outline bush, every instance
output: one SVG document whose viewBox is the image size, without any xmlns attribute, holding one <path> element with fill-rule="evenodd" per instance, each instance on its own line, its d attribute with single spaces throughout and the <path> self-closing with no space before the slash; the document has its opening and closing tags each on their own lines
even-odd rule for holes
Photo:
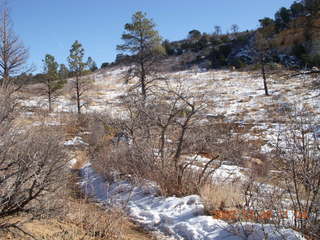
<svg viewBox="0 0 320 240">
<path fill-rule="evenodd" d="M 9 231 L 13 229 L 19 229 L 19 221 L 12 221 L 10 220 L 20 214 L 26 214 L 31 218 L 39 217 L 44 214 L 52 214 L 57 208 L 55 202 L 48 199 L 63 185 L 63 180 L 65 175 L 64 168 L 67 157 L 62 145 L 62 135 L 58 132 L 43 126 L 26 129 L 20 129 L 13 124 L 15 107 L 15 100 L 12 94 L 6 90 L 1 89 L 0 100 L 0 133 L 1 139 L 0 162 L 0 231 Z"/>
<path fill-rule="evenodd" d="M 128 96 L 123 104 L 129 116 L 127 120 L 112 119 L 104 117 L 105 125 L 113 128 L 127 136 L 119 141 L 108 140 L 102 145 L 100 141 L 99 147 L 92 146 L 93 167 L 99 171 L 108 178 L 112 180 L 111 172 L 118 172 L 137 180 L 147 179 L 156 182 L 164 195 L 185 195 L 198 193 L 199 187 L 210 180 L 210 176 L 226 158 L 231 161 L 241 159 L 241 145 L 237 134 L 231 134 L 232 128 L 228 128 L 224 125 L 218 125 L 210 123 L 206 125 L 197 124 L 202 117 L 203 106 L 200 95 L 198 102 L 193 102 L 194 96 L 189 96 L 181 86 L 176 87 L 168 86 L 153 91 L 153 95 L 148 97 L 148 101 L 144 101 L 137 95 Z M 198 160 L 189 156 L 197 156 L 208 152 L 209 160 L 198 172 L 191 167 L 196 164 Z"/>
<path fill-rule="evenodd" d="M 242 195 L 241 190 L 241 186 L 240 186 L 236 184 L 228 183 L 230 184 L 224 183 L 226 184 L 206 184 L 200 188 L 200 189 L 199 193 L 204 202 L 207 211 L 210 212 L 213 210 L 217 210 L 219 209 L 221 210 L 240 207 L 244 205 L 244 198 Z"/>
<path fill-rule="evenodd" d="M 301 44 L 297 44 L 293 46 L 292 50 L 292 54 L 297 57 L 301 59 L 303 55 L 307 54 L 306 53 L 306 50 L 304 46 Z"/>
<path fill-rule="evenodd" d="M 233 59 L 231 62 L 231 65 L 237 68 L 238 69 L 240 69 L 246 66 L 245 60 L 244 62 L 241 58 L 235 58 L 237 59 Z"/>
<path fill-rule="evenodd" d="M 94 204 L 80 200 L 78 201 L 73 201 L 69 203 L 66 209 L 67 220 L 85 231 L 85 235 L 94 239 L 101 240 L 105 239 L 112 240 L 120 240 L 125 239 L 126 232 L 126 228 L 129 223 L 123 211 L 113 208 L 106 211 L 101 209 Z"/>
<path fill-rule="evenodd" d="M 307 217 L 303 219 L 294 218 L 295 220 L 292 224 L 294 228 L 311 236 L 315 239 L 319 239 L 320 235 L 318 214 L 320 210 L 320 194 L 319 190 L 320 182 L 319 139 L 315 127 L 317 123 L 317 118 L 308 108 L 303 106 L 304 107 L 295 107 L 292 111 L 287 113 L 287 118 L 289 119 L 289 123 L 283 131 L 279 135 L 277 146 L 279 146 L 277 150 L 275 158 L 280 159 L 278 170 L 282 171 L 281 176 L 283 183 L 283 187 L 287 190 L 290 200 L 290 207 L 296 212 L 304 213 Z"/>
<path fill-rule="evenodd" d="M 303 60 L 304 64 L 305 64 L 310 68 L 315 66 L 318 67 L 320 66 L 320 56 L 319 54 L 317 55 L 312 56 L 307 54 L 303 54 L 302 56 L 301 54 L 301 59 Z"/>
</svg>

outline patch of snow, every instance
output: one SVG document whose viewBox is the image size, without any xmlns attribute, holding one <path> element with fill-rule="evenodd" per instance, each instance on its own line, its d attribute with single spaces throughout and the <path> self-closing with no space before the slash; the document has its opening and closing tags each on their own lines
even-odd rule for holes
<svg viewBox="0 0 320 240">
<path fill-rule="evenodd" d="M 72 146 L 85 145 L 89 145 L 89 144 L 83 141 L 81 137 L 77 136 L 72 139 L 64 142 L 64 146 Z"/>
<path fill-rule="evenodd" d="M 175 197 L 164 197 L 158 196 L 147 191 L 141 186 L 134 186 L 127 181 L 117 181 L 113 183 L 109 183 L 92 169 L 91 164 L 86 164 L 81 171 L 83 179 L 82 184 L 87 194 L 96 198 L 96 200 L 106 205 L 119 205 L 125 208 L 131 218 L 137 223 L 149 230 L 157 230 L 178 240 L 220 240 L 224 239 L 233 240 L 240 240 L 247 236 L 247 239 L 252 240 L 263 239 L 265 235 L 270 239 L 287 239 L 289 240 L 304 239 L 301 235 L 290 229 L 279 229 L 272 225 L 266 225 L 249 223 L 245 222 L 240 224 L 229 224 L 223 221 L 204 215 L 204 206 L 199 196 L 193 195 L 179 198 Z"/>
<path fill-rule="evenodd" d="M 70 160 L 69 163 L 69 167 L 71 168 L 77 163 L 77 159 L 75 158 L 74 158 Z"/>
</svg>

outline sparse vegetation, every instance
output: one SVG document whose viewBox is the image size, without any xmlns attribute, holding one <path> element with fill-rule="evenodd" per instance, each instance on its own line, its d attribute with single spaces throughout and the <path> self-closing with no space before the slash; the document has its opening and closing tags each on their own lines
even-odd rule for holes
<svg viewBox="0 0 320 240">
<path fill-rule="evenodd" d="M 212 33 L 204 33 L 197 29 L 187 32 L 185 40 L 176 41 L 162 40 L 153 20 L 141 11 L 134 13 L 131 22 L 125 25 L 115 62 L 102 63 L 100 70 L 91 56 L 84 61 L 84 48 L 78 40 L 73 43 L 69 52 L 68 65 L 58 63 L 53 55 L 45 55 L 43 72 L 33 75 L 25 69 L 28 52 L 13 32 L 7 7 L 3 9 L 0 25 L 0 239 L 84 240 L 143 239 L 153 238 L 144 230 L 159 230 L 178 239 L 202 239 L 198 236 L 236 236 L 243 239 L 291 239 L 300 234 L 311 240 L 320 238 L 320 180 L 318 108 L 320 58 L 318 47 L 319 0 L 296 1 L 288 8 L 281 7 L 274 18 L 261 18 L 258 30 L 240 31 L 240 26 L 233 24 L 229 32 L 223 33 L 220 26 L 215 26 Z M 38 96 L 44 87 L 46 97 Z"/>
</svg>

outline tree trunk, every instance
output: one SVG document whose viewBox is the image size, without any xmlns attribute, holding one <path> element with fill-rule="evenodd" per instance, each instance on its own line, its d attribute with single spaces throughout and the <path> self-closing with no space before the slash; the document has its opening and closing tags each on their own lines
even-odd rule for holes
<svg viewBox="0 0 320 240">
<path fill-rule="evenodd" d="M 49 107 L 48 105 L 49 109 L 49 112 L 53 111 L 52 110 L 52 100 L 51 91 L 49 88 L 48 95 L 48 101 Z"/>
<path fill-rule="evenodd" d="M 146 99 L 146 75 L 144 65 L 143 60 L 141 60 L 141 75 L 140 79 L 141 83 L 141 93 L 144 100 Z"/>
<path fill-rule="evenodd" d="M 48 109 L 50 113 L 52 110 L 52 95 L 51 91 L 50 80 L 47 80 L 48 94 Z"/>
<path fill-rule="evenodd" d="M 262 58 L 261 64 L 261 68 L 263 80 L 265 93 L 266 96 L 269 96 L 267 84 L 267 81 L 265 71 L 265 64 L 263 59 Z"/>
<path fill-rule="evenodd" d="M 80 91 L 79 80 L 79 76 L 77 76 L 76 79 L 76 94 L 77 106 L 77 110 L 79 115 L 81 114 L 81 110 L 80 97 Z"/>
</svg>

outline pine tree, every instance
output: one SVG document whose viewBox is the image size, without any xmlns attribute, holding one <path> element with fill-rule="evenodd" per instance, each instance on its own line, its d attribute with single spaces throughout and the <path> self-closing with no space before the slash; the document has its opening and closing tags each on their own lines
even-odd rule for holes
<svg viewBox="0 0 320 240">
<path fill-rule="evenodd" d="M 92 72 L 96 71 L 98 69 L 95 61 L 90 57 L 88 57 L 87 64 L 88 69 Z"/>
<path fill-rule="evenodd" d="M 125 53 L 128 52 L 132 55 L 132 59 L 134 66 L 129 72 L 128 80 L 132 77 L 138 77 L 139 81 L 139 87 L 141 87 L 141 94 L 144 100 L 145 98 L 146 100 L 148 85 L 156 79 L 155 75 L 157 71 L 155 67 L 157 60 L 165 51 L 161 44 L 161 38 L 157 30 L 155 30 L 155 24 L 152 19 L 148 19 L 145 14 L 139 11 L 134 14 L 132 18 L 132 22 L 125 25 L 125 32 L 122 36 L 123 44 L 117 46 L 117 49 Z"/>
<path fill-rule="evenodd" d="M 58 74 L 59 74 L 59 78 L 62 80 L 66 80 L 69 76 L 69 71 L 67 67 L 66 68 L 65 64 L 60 64 Z"/>
<path fill-rule="evenodd" d="M 84 56 L 84 49 L 79 41 L 75 41 L 72 45 L 68 59 L 70 71 L 72 72 L 74 77 L 75 77 L 74 83 L 75 95 L 76 93 L 77 110 L 78 114 L 81 114 L 81 108 L 84 106 L 81 102 L 82 97 L 84 93 L 88 88 L 88 84 L 89 82 L 87 78 L 83 78 L 83 73 L 87 65 L 83 60 Z"/>
<path fill-rule="evenodd" d="M 63 87 L 65 82 L 61 79 L 59 78 L 58 71 L 58 64 L 55 60 L 54 56 L 47 54 L 44 60 L 43 59 L 44 67 L 44 72 L 45 80 L 44 78 L 43 82 L 45 85 L 46 89 L 46 93 L 48 100 L 48 106 L 50 113 L 52 110 L 52 103 L 58 90 L 62 88 Z"/>
</svg>

